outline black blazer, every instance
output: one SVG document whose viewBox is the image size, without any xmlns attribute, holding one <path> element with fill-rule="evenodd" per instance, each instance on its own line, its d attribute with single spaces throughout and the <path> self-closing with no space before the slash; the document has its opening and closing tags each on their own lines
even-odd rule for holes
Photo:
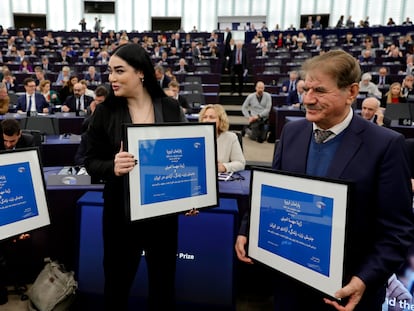
<svg viewBox="0 0 414 311">
<path fill-rule="evenodd" d="M 22 133 L 16 145 L 16 149 L 23 148 L 34 147 L 35 145 L 35 141 L 34 136 L 28 133 Z"/>
<path fill-rule="evenodd" d="M 76 99 L 75 95 L 72 95 L 67 97 L 63 104 L 64 105 L 68 106 L 70 110 L 70 112 L 75 112 L 77 107 L 76 106 Z M 93 100 L 93 98 L 89 96 L 85 95 L 83 95 L 84 99 L 84 106 L 85 110 L 88 108 L 90 104 Z"/>
<path fill-rule="evenodd" d="M 243 69 L 246 69 L 247 67 L 247 50 L 244 48 L 242 48 L 242 57 L 241 62 Z M 236 60 L 237 48 L 235 47 L 232 51 L 231 53 L 230 60 L 231 67 L 234 67 L 235 65 Z"/>
</svg>

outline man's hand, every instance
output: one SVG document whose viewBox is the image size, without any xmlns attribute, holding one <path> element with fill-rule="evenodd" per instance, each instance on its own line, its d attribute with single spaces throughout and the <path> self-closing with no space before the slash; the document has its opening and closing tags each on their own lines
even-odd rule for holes
<svg viewBox="0 0 414 311">
<path fill-rule="evenodd" d="M 349 298 L 348 302 L 345 306 L 341 306 L 338 302 L 325 298 L 324 302 L 334 307 L 340 311 L 350 311 L 354 310 L 354 309 L 361 299 L 364 292 L 365 292 L 366 286 L 364 282 L 358 277 L 354 276 L 348 284 L 336 292 L 335 295 L 336 298 Z"/>
<path fill-rule="evenodd" d="M 377 109 L 376 113 L 375 114 L 377 117 L 376 121 L 377 125 L 382 126 L 383 126 L 384 122 L 383 124 L 384 116 L 383 111 L 381 109 Z"/>
<path fill-rule="evenodd" d="M 246 263 L 253 264 L 253 263 L 252 259 L 246 256 L 246 252 L 245 248 L 247 243 L 247 237 L 242 235 L 238 235 L 235 245 L 235 249 L 237 256 L 239 260 Z"/>
</svg>

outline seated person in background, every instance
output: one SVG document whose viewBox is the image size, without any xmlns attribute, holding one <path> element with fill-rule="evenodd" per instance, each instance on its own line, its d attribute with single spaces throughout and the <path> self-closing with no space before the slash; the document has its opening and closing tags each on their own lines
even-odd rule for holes
<svg viewBox="0 0 414 311">
<path fill-rule="evenodd" d="M 95 110 L 97 105 L 103 102 L 109 94 L 109 90 L 103 85 L 99 85 L 95 90 L 95 98 L 90 104 L 87 108 L 87 113 L 84 121 L 82 124 L 82 131 L 80 144 L 75 155 L 74 160 L 75 165 L 80 166 L 84 166 L 84 161 L 86 156 L 87 142 L 87 137 L 86 132 L 88 128 L 91 117 Z"/>
<path fill-rule="evenodd" d="M 249 94 L 245 100 L 242 105 L 242 112 L 245 117 L 248 118 L 248 127 L 243 130 L 242 133 L 245 131 L 252 140 L 255 140 L 261 143 L 266 139 L 266 135 L 268 130 L 268 120 L 270 112 L 272 105 L 272 101 L 270 93 L 265 92 L 265 87 L 264 82 L 258 81 L 255 88 L 256 92 Z"/>
<path fill-rule="evenodd" d="M 21 148 L 34 147 L 35 145 L 34 137 L 30 134 L 26 133 L 22 133 L 20 126 L 18 121 L 14 119 L 4 119 L 1 123 L 2 130 L 3 134 L 4 149 L 9 150 L 13 150 L 17 148 Z"/>
<path fill-rule="evenodd" d="M 185 59 L 186 58 L 180 58 L 179 61 L 178 65 L 174 68 L 174 72 L 179 73 L 186 73 L 190 71 L 190 69 Z"/>
<path fill-rule="evenodd" d="M 173 80 L 168 85 L 168 92 L 166 92 L 167 94 L 168 95 L 176 99 L 179 103 L 182 108 L 184 113 L 187 114 L 191 113 L 191 109 L 189 104 L 184 96 L 182 96 L 179 94 L 180 90 L 180 85 L 177 81 Z"/>
<path fill-rule="evenodd" d="M 381 99 L 382 95 L 381 91 L 378 88 L 372 81 L 371 83 L 372 77 L 370 73 L 364 73 L 361 78 L 361 80 L 359 83 L 359 92 L 367 92 L 367 96 L 374 96 L 380 99 Z"/>
<path fill-rule="evenodd" d="M 101 84 L 102 80 L 101 78 L 101 74 L 98 72 L 96 72 L 96 70 L 95 66 L 89 66 L 88 69 L 88 73 L 85 74 L 84 79 L 93 85 Z"/>
<path fill-rule="evenodd" d="M 162 89 L 167 89 L 168 87 L 168 85 L 171 80 L 169 77 L 165 75 L 165 71 L 164 67 L 160 65 L 156 65 L 154 68 L 156 78 Z"/>
<path fill-rule="evenodd" d="M 391 120 L 385 117 L 384 116 L 383 108 L 380 107 L 380 102 L 377 98 L 373 97 L 366 97 L 362 103 L 361 116 L 365 119 L 378 125 L 381 126 L 389 127 L 391 123 Z"/>
<path fill-rule="evenodd" d="M 373 83 L 375 83 L 379 89 L 388 89 L 390 84 L 391 84 L 391 80 L 389 74 L 388 68 L 386 67 L 380 67 L 378 70 L 378 75 L 374 75 L 373 80 L 372 78 Z"/>
<path fill-rule="evenodd" d="M 51 81 L 49 80 L 42 80 L 39 85 L 39 89 L 40 93 L 44 96 L 49 105 L 50 106 L 54 107 L 52 106 L 60 105 L 60 101 L 57 92 L 53 90 L 51 90 Z"/>
<path fill-rule="evenodd" d="M 9 109 L 10 98 L 9 98 L 8 94 L 7 89 L 4 83 L 0 82 L 0 115 L 3 115 L 7 113 Z"/>
<path fill-rule="evenodd" d="M 57 85 L 64 85 L 65 83 L 65 82 L 69 81 L 69 80 L 71 76 L 71 71 L 69 66 L 63 66 L 61 71 L 59 73 L 56 82 Z"/>
<path fill-rule="evenodd" d="M 406 103 L 406 98 L 403 96 L 402 91 L 401 85 L 399 82 L 395 82 L 391 84 L 391 85 L 388 92 L 384 94 L 384 95 L 381 100 L 381 107 L 385 108 L 389 104 L 393 104 Z"/>
<path fill-rule="evenodd" d="M 286 103 L 288 106 L 292 106 L 296 108 L 301 108 L 303 104 L 304 88 L 305 82 L 302 80 L 297 81 L 296 90 L 289 92 L 287 97 L 286 99 Z"/>
<path fill-rule="evenodd" d="M 298 80 L 299 75 L 297 71 L 290 71 L 289 74 L 289 80 L 284 81 L 282 84 L 281 92 L 286 93 L 290 93 L 288 92 L 292 91 L 296 90 L 296 84 Z"/>
<path fill-rule="evenodd" d="M 96 108 L 96 106 L 104 101 L 108 95 L 108 88 L 104 85 L 98 85 L 94 92 L 95 96 L 95 98 L 94 99 L 87 108 L 86 116 L 88 117 L 92 115 Z M 86 117 L 85 122 L 87 119 Z M 87 129 L 86 127 L 85 130 Z"/>
<path fill-rule="evenodd" d="M 66 82 L 65 80 L 63 87 L 59 90 L 58 94 L 60 101 L 60 102 L 64 102 L 68 96 L 73 95 L 73 88 L 74 84 L 78 83 L 79 80 L 77 76 L 76 75 L 72 75 Z"/>
<path fill-rule="evenodd" d="M 411 75 L 406 75 L 402 83 L 402 93 L 404 97 L 406 97 L 410 95 L 414 95 L 414 87 L 413 89 L 414 76 L 410 74 Z"/>
<path fill-rule="evenodd" d="M 35 82 L 37 86 L 37 91 L 40 91 L 39 86 L 41 82 L 47 79 L 46 77 L 46 73 L 45 72 L 40 66 L 36 66 L 34 70 L 36 78 L 35 77 Z"/>
<path fill-rule="evenodd" d="M 19 71 L 23 73 L 34 73 L 32 65 L 30 64 L 28 58 L 24 58 L 21 62 L 19 67 Z"/>
<path fill-rule="evenodd" d="M 78 82 L 81 83 L 83 85 L 84 89 L 84 94 L 93 98 L 95 98 L 95 93 L 92 89 L 88 88 L 89 84 L 85 79 L 83 79 Z"/>
<path fill-rule="evenodd" d="M 372 55 L 372 51 L 370 49 L 366 49 L 361 52 L 361 55 L 358 56 L 358 62 L 361 64 L 371 64 L 375 63 L 375 59 Z"/>
<path fill-rule="evenodd" d="M 86 113 L 89 106 L 93 100 L 93 98 L 84 94 L 84 86 L 80 83 L 79 82 L 74 85 L 73 90 L 74 94 L 67 97 L 63 104 L 62 109 L 61 107 L 62 112 L 81 112 Z"/>
<path fill-rule="evenodd" d="M 217 151 L 218 169 L 218 173 L 227 172 L 235 172 L 244 170 L 246 162 L 243 153 L 238 137 L 235 133 L 228 131 L 229 127 L 229 121 L 226 113 L 222 105 L 216 104 L 209 104 L 200 111 L 199 118 L 199 122 L 216 122 Z"/>
<path fill-rule="evenodd" d="M 2 81 L 5 85 L 8 91 L 16 92 L 16 87 L 15 80 L 16 78 L 14 77 L 9 69 L 5 69 L 7 70 L 3 70 L 3 77 Z"/>
<path fill-rule="evenodd" d="M 16 108 L 18 113 L 27 112 L 29 116 L 29 114 L 33 112 L 36 113 L 49 113 L 49 104 L 41 93 L 36 93 L 36 84 L 34 78 L 26 78 L 24 81 L 25 94 L 18 97 L 17 105 Z"/>
</svg>

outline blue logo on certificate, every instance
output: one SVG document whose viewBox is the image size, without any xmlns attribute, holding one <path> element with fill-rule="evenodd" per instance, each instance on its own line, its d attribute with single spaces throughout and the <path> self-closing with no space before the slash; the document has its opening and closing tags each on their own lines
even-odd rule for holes
<svg viewBox="0 0 414 311">
<path fill-rule="evenodd" d="M 289 190 L 273 186 L 263 185 L 260 206 L 259 247 L 324 275 L 329 276 L 330 266 L 330 256 L 332 231 L 333 199 L 302 192 Z"/>
<path fill-rule="evenodd" d="M 140 140 L 138 143 L 139 151 L 140 182 L 141 200 L 141 205 L 203 195 L 207 193 L 206 176 L 205 142 L 204 137 L 193 137 L 191 138 L 180 138 Z"/>
<path fill-rule="evenodd" d="M 30 169 L 29 162 L 24 162 L 22 163 L 17 163 L 9 165 L 5 165 L 1 167 L 0 176 L 0 226 L 6 225 L 26 219 L 38 215 L 38 210 L 35 198 L 34 187 Z"/>
</svg>

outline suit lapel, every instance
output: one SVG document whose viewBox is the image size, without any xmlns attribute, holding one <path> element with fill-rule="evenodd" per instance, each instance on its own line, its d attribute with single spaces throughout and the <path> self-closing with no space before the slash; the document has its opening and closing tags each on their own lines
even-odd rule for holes
<svg viewBox="0 0 414 311">
<path fill-rule="evenodd" d="M 367 124 L 364 124 L 365 121 L 361 120 L 358 116 L 354 115 L 352 120 L 350 124 L 347 129 L 342 141 L 335 155 L 329 168 L 327 173 L 327 177 L 334 178 L 340 178 L 343 172 L 356 153 L 359 149 L 362 143 L 360 136 L 360 134 L 364 131 Z"/>
</svg>

